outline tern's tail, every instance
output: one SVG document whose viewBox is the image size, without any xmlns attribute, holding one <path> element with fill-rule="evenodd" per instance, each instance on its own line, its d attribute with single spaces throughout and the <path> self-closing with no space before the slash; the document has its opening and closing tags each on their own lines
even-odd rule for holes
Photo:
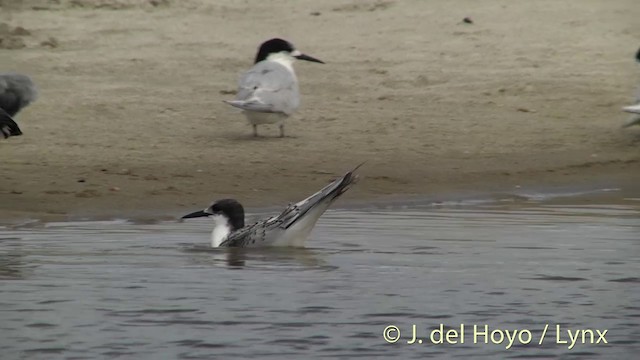
<svg viewBox="0 0 640 360">
<path fill-rule="evenodd" d="M 5 111 L 0 108 L 0 135 L 4 139 L 8 138 L 12 136 L 17 136 L 22 135 L 22 132 L 15 121 Z"/>
<path fill-rule="evenodd" d="M 335 180 L 314 194 L 303 200 L 290 206 L 281 216 L 282 224 L 283 228 L 289 228 L 293 226 L 304 228 L 310 231 L 320 217 L 336 199 L 346 192 L 350 187 L 358 181 L 358 177 L 354 172 L 365 163 L 362 163 L 352 170 L 340 178 Z"/>
<path fill-rule="evenodd" d="M 222 101 L 234 107 L 244 110 L 249 111 L 270 113 L 275 112 L 272 105 L 265 104 L 255 100 L 224 100 Z"/>
<path fill-rule="evenodd" d="M 640 114 L 640 103 L 633 105 L 624 107 L 623 110 L 626 112 L 638 114 Z"/>
<path fill-rule="evenodd" d="M 633 114 L 629 120 L 622 126 L 624 128 L 639 124 L 640 124 L 640 103 L 635 105 L 625 107 L 622 109 L 626 112 L 628 112 Z"/>
</svg>

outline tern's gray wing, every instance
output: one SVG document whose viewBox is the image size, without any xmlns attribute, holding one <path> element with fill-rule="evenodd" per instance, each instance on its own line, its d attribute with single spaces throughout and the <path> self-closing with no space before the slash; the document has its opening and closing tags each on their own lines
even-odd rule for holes
<svg viewBox="0 0 640 360">
<path fill-rule="evenodd" d="M 309 197 L 297 203 L 291 205 L 276 218 L 281 222 L 280 226 L 286 229 L 293 225 L 303 218 L 310 212 L 316 208 L 320 207 L 324 208 L 318 216 L 336 199 L 349 189 L 350 186 L 357 181 L 357 176 L 353 173 L 363 164 L 361 164 L 340 178 L 337 179 Z"/>
<path fill-rule="evenodd" d="M 283 113 L 290 115 L 299 107 L 299 91 L 297 81 L 293 72 L 281 64 L 271 61 L 264 61 L 259 63 L 243 74 L 239 81 L 239 88 L 235 100 L 227 103 L 245 110 L 261 112 L 272 112 Z"/>
<path fill-rule="evenodd" d="M 280 223 L 277 219 L 277 217 L 273 217 L 266 220 L 259 221 L 249 226 L 240 229 L 230 234 L 227 239 L 220 244 L 219 247 L 254 247 L 268 245 L 268 241 L 266 241 L 272 237 L 270 235 L 273 231 L 278 229 Z"/>
<path fill-rule="evenodd" d="M 15 73 L 2 73 L 0 76 L 0 108 L 4 109 L 11 117 L 15 116 L 20 110 L 36 100 L 37 96 L 37 91 L 33 82 L 28 76 Z"/>
</svg>

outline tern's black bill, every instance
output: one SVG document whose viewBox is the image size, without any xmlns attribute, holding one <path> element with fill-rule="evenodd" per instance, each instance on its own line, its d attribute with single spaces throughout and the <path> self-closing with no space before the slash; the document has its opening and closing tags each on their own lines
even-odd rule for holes
<svg viewBox="0 0 640 360">
<path fill-rule="evenodd" d="M 205 217 L 211 215 L 201 210 L 186 215 L 181 218 L 183 219 L 190 218 Z"/>
<path fill-rule="evenodd" d="M 312 62 L 316 62 L 318 63 L 325 64 L 324 62 L 318 59 L 312 57 L 305 54 L 301 54 L 297 56 L 295 56 L 297 59 L 304 60 Z"/>
</svg>

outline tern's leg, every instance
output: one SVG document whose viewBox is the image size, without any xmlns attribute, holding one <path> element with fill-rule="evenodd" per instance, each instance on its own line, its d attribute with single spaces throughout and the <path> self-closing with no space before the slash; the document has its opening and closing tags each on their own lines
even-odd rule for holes
<svg viewBox="0 0 640 360">
<path fill-rule="evenodd" d="M 279 126 L 280 132 L 280 136 L 281 138 L 285 136 L 284 129 L 284 123 L 281 123 Z"/>
<path fill-rule="evenodd" d="M 258 137 L 257 126 L 256 124 L 251 125 L 253 126 L 253 135 L 254 137 Z"/>
</svg>

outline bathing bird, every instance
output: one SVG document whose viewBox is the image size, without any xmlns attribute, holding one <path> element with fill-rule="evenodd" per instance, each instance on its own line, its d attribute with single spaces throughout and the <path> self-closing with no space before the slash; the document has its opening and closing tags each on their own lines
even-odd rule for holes
<svg viewBox="0 0 640 360">
<path fill-rule="evenodd" d="M 36 100 L 38 95 L 37 90 L 32 80 L 26 75 L 15 73 L 0 73 L 0 133 L 3 139 L 13 136 L 23 135 L 14 118 L 18 112 Z"/>
<path fill-rule="evenodd" d="M 622 111 L 628 112 L 634 114 L 627 121 L 623 126 L 623 128 L 630 127 L 630 126 L 640 124 L 640 90 L 639 88 L 636 97 L 636 104 L 634 105 L 624 107 Z M 640 62 L 640 48 L 636 53 L 636 61 Z"/>
<path fill-rule="evenodd" d="M 223 100 L 227 104 L 243 110 L 242 111 L 253 128 L 253 136 L 258 137 L 257 125 L 279 123 L 280 137 L 284 137 L 284 120 L 292 115 L 299 106 L 300 100 L 298 81 L 293 68 L 293 62 L 297 59 L 324 64 L 324 62 L 310 56 L 306 55 L 295 49 L 291 43 L 283 39 L 273 38 L 261 44 L 255 59 L 254 66 L 241 75 L 238 84 L 238 90 L 234 100 Z"/>
<path fill-rule="evenodd" d="M 314 194 L 295 204 L 291 204 L 279 214 L 246 226 L 243 206 L 236 199 L 224 199 L 213 202 L 212 205 L 203 210 L 184 215 L 182 219 L 202 217 L 212 217 L 215 224 L 211 236 L 211 247 L 260 247 L 277 246 L 302 247 L 311 231 L 320 217 L 336 199 L 346 192 L 359 179 L 355 172 L 362 164 L 361 164 L 340 178 L 335 180 Z"/>
</svg>

